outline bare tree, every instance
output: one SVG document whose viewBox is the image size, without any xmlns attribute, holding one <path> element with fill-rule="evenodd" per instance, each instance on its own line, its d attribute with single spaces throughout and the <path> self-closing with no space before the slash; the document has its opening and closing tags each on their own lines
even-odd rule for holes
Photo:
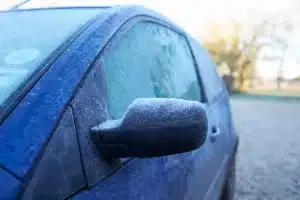
<svg viewBox="0 0 300 200">
<path fill-rule="evenodd" d="M 277 82 L 277 89 L 280 89 L 283 78 L 283 67 L 285 59 L 287 48 L 288 50 L 288 35 L 294 30 L 293 25 L 293 20 L 290 15 L 280 13 L 276 15 L 274 15 L 269 19 L 266 27 L 265 28 L 265 33 L 263 37 L 268 41 L 263 43 L 265 47 L 271 47 L 272 49 L 276 49 L 280 51 L 281 51 L 281 55 L 268 55 L 263 58 L 269 60 L 274 61 L 278 60 L 279 61 L 278 66 L 276 82 Z"/>
<path fill-rule="evenodd" d="M 226 37 L 216 34 L 217 37 L 212 41 L 208 41 L 204 43 L 204 45 L 208 51 L 209 51 L 216 63 L 220 66 L 224 64 L 227 66 L 230 75 L 236 79 L 234 80 L 238 83 L 240 91 L 243 88 L 245 80 L 254 77 L 254 71 L 255 65 L 258 55 L 258 53 L 263 46 L 263 44 L 259 42 L 259 38 L 264 34 L 264 29 L 267 23 L 267 20 L 256 24 L 250 28 L 235 21 L 232 22 L 233 31 L 230 37 Z M 247 37 L 243 37 L 241 33 L 247 31 Z"/>
<path fill-rule="evenodd" d="M 204 42 L 204 45 L 211 54 L 216 63 L 220 66 L 224 64 L 228 66 L 229 74 L 232 76 L 236 75 L 235 78 L 240 88 L 244 86 L 245 79 L 254 78 L 256 61 L 260 59 L 261 51 L 265 48 L 275 49 L 280 51 L 282 55 L 266 55 L 263 59 L 271 60 L 273 62 L 279 60 L 279 65 L 277 73 L 277 88 L 280 89 L 283 78 L 283 67 L 285 55 L 288 47 L 288 34 L 293 31 L 293 21 L 290 15 L 282 13 L 275 13 L 277 14 L 266 17 L 262 20 L 258 18 L 256 19 L 251 19 L 249 24 L 241 24 L 236 21 L 232 21 L 234 31 L 230 37 L 224 37 L 219 34 L 215 34 L 216 40 Z M 243 32 L 247 32 L 247 37 L 243 36 Z"/>
</svg>

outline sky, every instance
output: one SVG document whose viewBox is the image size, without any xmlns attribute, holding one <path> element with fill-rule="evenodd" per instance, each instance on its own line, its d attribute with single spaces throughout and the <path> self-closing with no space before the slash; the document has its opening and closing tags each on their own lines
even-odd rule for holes
<svg viewBox="0 0 300 200">
<path fill-rule="evenodd" d="M 264 18 L 271 15 L 281 13 L 294 13 L 298 10 L 299 15 L 291 16 L 296 19 L 294 24 L 295 30 L 293 34 L 287 34 L 286 37 L 289 38 L 288 48 L 285 56 L 283 68 L 285 78 L 293 78 L 300 75 L 300 37 L 298 37 L 300 34 L 300 0 L 235 0 L 109 0 L 51 0 L 32 0 L 23 6 L 23 8 L 53 5 L 89 5 L 134 4 L 143 5 L 163 14 L 170 18 L 182 27 L 189 33 L 195 37 L 201 42 L 208 39 L 211 35 L 208 30 L 212 23 L 220 24 L 221 30 L 224 34 L 230 30 L 227 25 L 232 19 L 237 20 L 242 24 L 247 23 L 252 19 L 257 19 Z M 257 62 L 257 71 L 260 76 L 267 78 L 273 78 L 276 76 L 279 63 L 278 61 L 269 62 L 261 60 Z M 0 9 L 7 9 L 10 4 L 14 4 L 17 2 L 21 2 L 23 0 L 2 0 L 0 4 Z M 271 49 L 267 49 L 263 52 L 271 57 L 274 54 L 279 54 L 282 53 Z"/>
</svg>

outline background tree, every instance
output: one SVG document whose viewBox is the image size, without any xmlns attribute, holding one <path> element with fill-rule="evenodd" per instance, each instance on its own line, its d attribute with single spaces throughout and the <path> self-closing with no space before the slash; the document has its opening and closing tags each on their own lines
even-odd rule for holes
<svg viewBox="0 0 300 200">
<path fill-rule="evenodd" d="M 265 27 L 268 22 L 264 21 L 251 27 L 252 28 L 242 26 L 242 25 L 236 22 L 232 21 L 229 27 L 231 30 L 229 35 L 222 35 L 219 31 L 217 25 L 213 25 L 211 30 L 212 38 L 211 40 L 204 41 L 204 46 L 209 52 L 216 63 L 221 73 L 229 75 L 234 77 L 235 83 L 238 90 L 243 90 L 245 86 L 245 81 L 251 79 L 255 76 L 255 66 L 259 51 L 264 46 L 259 40 L 262 35 L 264 35 Z M 242 34 L 247 31 L 246 35 Z"/>
<path fill-rule="evenodd" d="M 283 66 L 289 42 L 288 40 L 289 36 L 294 30 L 293 24 L 295 24 L 294 19 L 293 21 L 294 15 L 294 13 L 278 13 L 277 15 L 273 16 L 272 17 L 268 22 L 266 27 L 265 28 L 265 34 L 261 39 L 265 46 L 269 47 L 275 50 L 279 50 L 280 54 L 281 55 L 266 55 L 262 58 L 271 62 L 278 61 L 277 77 L 276 79 L 277 85 L 277 89 L 281 89 L 281 83 L 284 78 L 283 77 Z"/>
</svg>

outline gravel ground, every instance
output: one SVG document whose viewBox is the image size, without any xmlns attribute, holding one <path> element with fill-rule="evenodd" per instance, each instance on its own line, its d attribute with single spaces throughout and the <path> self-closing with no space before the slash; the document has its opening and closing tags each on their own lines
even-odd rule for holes
<svg viewBox="0 0 300 200">
<path fill-rule="evenodd" d="M 300 200 L 300 102 L 287 102 L 267 100 L 258 100 L 232 99 L 232 107 L 236 128 L 240 137 L 240 143 L 238 155 L 237 166 L 236 200 L 263 199 L 286 200 L 295 199 Z"/>
</svg>

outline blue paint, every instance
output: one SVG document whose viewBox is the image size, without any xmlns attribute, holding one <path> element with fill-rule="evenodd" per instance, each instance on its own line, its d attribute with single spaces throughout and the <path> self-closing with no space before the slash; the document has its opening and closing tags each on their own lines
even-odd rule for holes
<svg viewBox="0 0 300 200">
<path fill-rule="evenodd" d="M 204 157 L 197 157 L 201 154 L 194 152 L 164 157 L 144 159 L 136 159 L 132 161 L 115 174 L 110 177 L 105 181 L 99 184 L 90 190 L 83 192 L 73 199 L 80 200 L 86 199 L 91 200 L 95 199 L 104 200 L 122 199 L 127 200 L 136 200 L 140 199 L 147 200 L 159 200 L 168 199 L 176 200 L 189 199 L 189 197 L 197 196 L 200 200 L 204 196 L 207 185 L 200 185 L 201 179 L 205 179 L 208 178 L 204 170 L 200 171 L 201 162 L 205 162 L 206 158 Z M 195 182 L 193 177 L 195 174 L 200 178 Z"/>
<path fill-rule="evenodd" d="M 70 99 L 76 87 L 95 58 L 107 42 L 121 25 L 126 21 L 131 18 L 138 15 L 146 15 L 156 17 L 160 16 L 141 7 L 116 7 L 102 12 L 102 15 L 82 34 L 81 34 L 57 60 L 36 84 L 7 118 L 0 128 L 0 163 L 15 173 L 22 179 L 27 172 L 47 138 L 51 136 L 51 133 L 66 104 Z M 174 28 L 178 29 L 174 24 Z"/>
<path fill-rule="evenodd" d="M 2 169 L 0 167 L 0 200 L 12 200 L 16 198 L 16 195 L 19 188 L 20 182 L 12 176 Z"/>
<path fill-rule="evenodd" d="M 74 42 L 70 46 L 63 54 L 50 68 L 36 84 L 7 118 L 0 128 L 0 163 L 15 173 L 20 177 L 23 178 L 32 164 L 46 140 L 49 137 L 66 104 L 70 99 L 77 85 L 85 73 L 81 68 L 87 69 L 103 46 L 103 43 L 91 43 L 91 36 L 88 30 L 87 34 L 83 34 Z M 99 23 L 103 22 L 104 17 L 99 17 Z M 95 31 L 95 27 L 89 27 Z"/>
<path fill-rule="evenodd" d="M 167 199 L 208 199 L 216 199 L 219 195 L 226 176 L 226 172 L 228 165 L 228 157 L 232 157 L 232 151 L 228 150 L 234 148 L 234 144 L 236 139 L 232 134 L 231 125 L 228 129 L 227 123 L 231 122 L 231 117 L 227 117 L 230 113 L 227 94 L 223 87 L 221 80 L 217 75 L 215 67 L 205 51 L 198 45 L 192 44 L 199 70 L 203 76 L 206 76 L 203 81 L 205 86 L 206 94 L 208 100 L 207 104 L 210 117 L 209 128 L 215 125 L 226 126 L 220 137 L 215 142 L 211 142 L 210 137 L 200 149 L 189 153 L 165 157 L 144 159 L 134 159 L 128 164 L 124 166 L 117 172 L 91 189 L 82 192 L 75 196 L 74 199 L 109 199 L 126 199 L 135 200 L 142 199 L 146 200 Z M 223 96 L 219 100 L 218 96 Z"/>
<path fill-rule="evenodd" d="M 0 163 L 22 179 L 29 171 L 35 160 L 41 152 L 41 147 L 46 144 L 67 104 L 71 99 L 78 85 L 85 75 L 95 59 L 109 40 L 119 28 L 123 24 L 130 19 L 137 16 L 141 18 L 147 16 L 166 22 L 168 26 L 184 34 L 181 29 L 160 15 L 141 7 L 117 7 L 102 11 L 102 15 L 97 18 L 68 48 L 54 63 L 40 79 L 4 121 L 0 128 Z M 213 143 L 207 140 L 201 148 L 193 152 L 165 157 L 142 159 L 134 159 L 126 164 L 117 172 L 91 189 L 74 196 L 75 199 L 152 199 L 203 199 L 209 188 L 213 188 L 211 192 L 216 192 L 220 185 L 214 187 L 217 171 L 226 169 L 220 164 L 224 159 L 227 151 L 235 143 L 228 143 L 215 148 Z M 195 53 L 201 74 L 210 74 L 204 80 L 205 85 L 209 85 L 207 94 L 209 102 L 218 95 L 213 92 L 219 86 L 208 77 L 213 77 L 213 72 L 201 67 L 203 60 L 207 68 L 214 67 L 200 47 L 196 47 L 198 53 Z M 0 196 L 4 190 L 3 194 L 13 198 L 17 194 L 18 181 L 0 169 Z M 228 112 L 229 104 L 223 99 L 220 104 L 226 104 L 224 108 L 220 110 L 217 105 L 210 111 L 221 117 L 223 112 Z M 230 134 L 233 130 L 228 130 L 228 138 L 233 140 Z M 226 142 L 226 137 L 220 139 Z M 207 103 L 209 107 L 211 102 Z M 226 151 L 220 154 L 222 150 Z"/>
</svg>

